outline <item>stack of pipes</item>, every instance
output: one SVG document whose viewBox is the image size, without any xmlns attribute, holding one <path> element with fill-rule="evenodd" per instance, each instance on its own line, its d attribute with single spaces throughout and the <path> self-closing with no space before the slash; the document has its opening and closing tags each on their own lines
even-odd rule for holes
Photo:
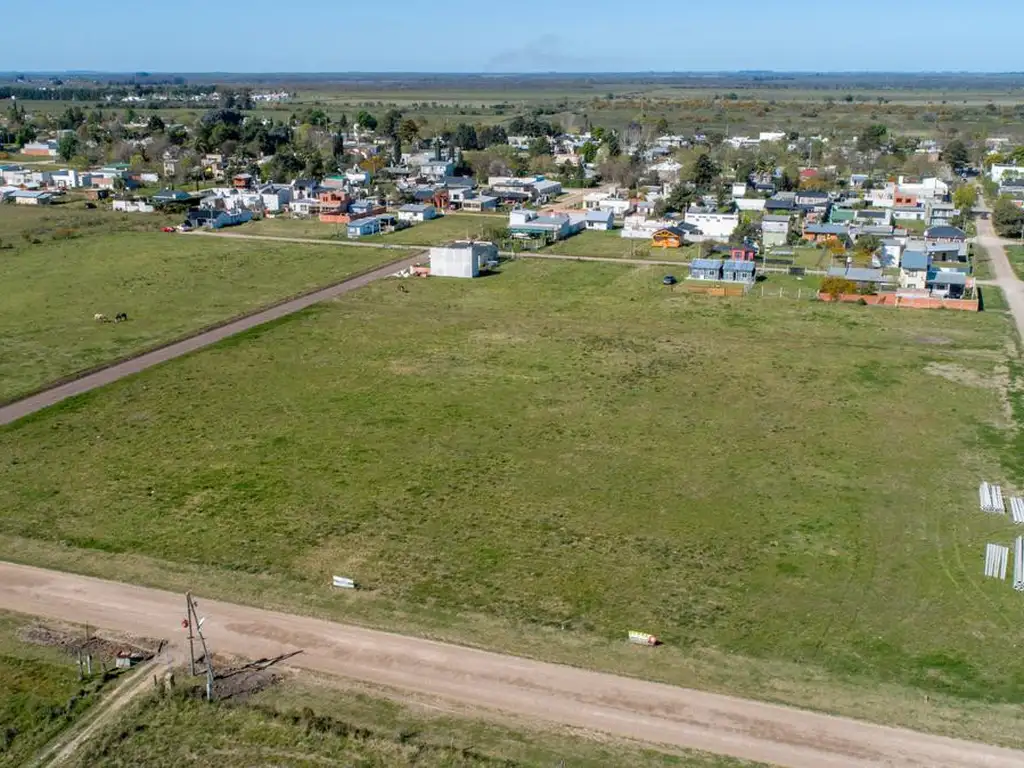
<svg viewBox="0 0 1024 768">
<path fill-rule="evenodd" d="M 986 545 L 985 566 L 984 576 L 998 578 L 1005 581 L 1009 554 L 1009 548 L 1004 546 L 989 543 Z"/>
<path fill-rule="evenodd" d="M 1014 573 L 1013 586 L 1016 591 L 1024 591 L 1024 537 L 1017 537 L 1015 544 L 1015 550 Z"/>
</svg>

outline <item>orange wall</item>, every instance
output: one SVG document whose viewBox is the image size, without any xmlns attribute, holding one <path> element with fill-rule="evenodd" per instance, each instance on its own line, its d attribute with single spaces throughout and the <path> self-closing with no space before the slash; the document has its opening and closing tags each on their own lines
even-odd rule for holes
<svg viewBox="0 0 1024 768">
<path fill-rule="evenodd" d="M 846 303 L 859 303 L 862 299 L 867 305 L 931 309 L 950 309 L 964 311 L 978 311 L 979 303 L 977 299 L 947 299 L 927 297 L 899 297 L 892 293 L 871 295 L 845 294 L 840 295 L 837 300 Z M 823 301 L 833 301 L 832 295 L 825 293 L 819 293 L 819 298 Z"/>
</svg>

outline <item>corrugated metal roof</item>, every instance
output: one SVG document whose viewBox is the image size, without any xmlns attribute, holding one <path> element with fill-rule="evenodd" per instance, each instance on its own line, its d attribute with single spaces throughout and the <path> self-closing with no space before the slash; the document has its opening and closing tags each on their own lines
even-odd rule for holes
<svg viewBox="0 0 1024 768">
<path fill-rule="evenodd" d="M 948 238 L 965 239 L 966 235 L 963 231 L 956 227 L 939 225 L 927 229 L 923 235 L 927 238 Z"/>
<path fill-rule="evenodd" d="M 909 270 L 926 270 L 929 265 L 929 258 L 926 253 L 919 251 L 905 251 L 901 260 L 901 268 Z"/>
<path fill-rule="evenodd" d="M 857 282 L 881 282 L 883 274 L 881 269 L 864 268 L 854 267 L 847 268 L 840 266 L 834 266 L 829 269 L 827 276 L 845 278 Z"/>
<path fill-rule="evenodd" d="M 721 268 L 723 261 L 716 259 L 694 259 L 691 263 L 691 269 L 717 269 Z"/>
<path fill-rule="evenodd" d="M 940 270 L 929 274 L 928 281 L 936 284 L 957 285 L 966 285 L 967 276 L 961 272 L 950 270 Z"/>
<path fill-rule="evenodd" d="M 732 260 L 725 262 L 724 267 L 725 271 L 744 272 L 754 273 L 755 269 L 755 264 L 751 261 L 739 261 Z"/>
</svg>

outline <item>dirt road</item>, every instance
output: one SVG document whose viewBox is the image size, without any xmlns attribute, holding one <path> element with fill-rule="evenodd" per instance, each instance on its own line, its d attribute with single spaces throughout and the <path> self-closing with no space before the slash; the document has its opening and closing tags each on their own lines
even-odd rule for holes
<svg viewBox="0 0 1024 768">
<path fill-rule="evenodd" d="M 0 425 L 9 423 L 73 396 L 86 392 L 211 345 L 229 337 L 274 320 L 299 311 L 319 302 L 340 296 L 414 264 L 418 257 L 406 257 L 323 289 L 281 303 L 187 338 L 109 366 L 1 407 L 0 412 Z"/>
<path fill-rule="evenodd" d="M 1020 336 L 1022 342 L 1024 342 L 1024 284 L 1014 273 L 1004 248 L 1004 243 L 995 233 L 991 220 L 987 218 L 977 218 L 976 223 L 978 235 L 976 239 L 978 244 L 984 247 L 990 258 L 996 277 L 994 283 L 1003 290 Z"/>
<path fill-rule="evenodd" d="M 811 713 L 783 707 L 604 674 L 199 598 L 199 610 L 212 651 L 260 658 L 301 651 L 287 662 L 308 669 L 435 696 L 485 711 L 500 711 L 657 744 L 698 749 L 797 768 L 863 768 L 886 765 L 937 768 L 1018 768 L 1024 764 L 1024 753 Z M 0 562 L 0 608 L 154 637 L 167 637 L 177 651 L 185 641 L 180 626 L 184 600 L 177 594 Z"/>
</svg>

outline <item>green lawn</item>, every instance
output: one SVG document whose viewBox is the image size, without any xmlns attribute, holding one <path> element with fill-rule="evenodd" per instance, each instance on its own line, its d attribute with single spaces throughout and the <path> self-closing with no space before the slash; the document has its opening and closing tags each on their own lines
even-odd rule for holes
<svg viewBox="0 0 1024 768">
<path fill-rule="evenodd" d="M 910 312 L 769 298 L 711 299 L 661 287 L 662 268 L 520 260 L 485 279 L 388 281 L 66 403 L 0 430 L 0 556 L 219 595 L 661 679 L 998 741 L 1023 741 L 1007 723 L 1024 701 L 1024 665 L 1011 639 L 1024 603 L 1010 585 L 981 578 L 984 542 L 1013 540 L 1007 520 L 977 512 L 977 480 L 1024 482 L 1007 410 L 1013 388 L 1003 367 L 1009 324 L 1001 313 Z M 667 644 L 655 653 L 636 653 L 622 639 L 629 628 L 657 633 Z M 327 584 L 337 572 L 355 577 L 366 588 L 353 596 L 332 594 Z"/>
<path fill-rule="evenodd" d="M 1009 307 L 1002 289 L 994 285 L 992 286 L 978 286 L 980 292 L 982 309 L 986 311 L 1007 311 Z"/>
<path fill-rule="evenodd" d="M 990 256 L 984 247 L 977 243 L 971 245 L 972 253 L 972 273 L 975 278 L 980 279 L 992 279 L 994 275 Z"/>
<path fill-rule="evenodd" d="M 360 242 L 370 242 L 428 246 L 443 244 L 455 239 L 469 239 L 478 238 L 495 229 L 507 227 L 507 218 L 502 216 L 471 214 L 448 214 L 433 220 L 417 224 L 397 232 L 360 238 Z M 295 219 L 279 217 L 252 222 L 238 229 L 239 233 L 286 237 L 295 237 L 321 239 L 347 239 L 345 225 L 322 223 L 315 219 Z"/>
<path fill-rule="evenodd" d="M 78 680 L 77 668 L 71 657 L 58 648 L 34 645 L 23 641 L 18 634 L 31 620 L 14 614 L 0 613 L 0 743 L 0 766 L 19 766 L 27 764 L 32 756 L 94 703 L 97 691 L 102 685 L 98 678 L 83 683 Z"/>
<path fill-rule="evenodd" d="M 1024 279 L 1024 245 L 1006 245 L 1005 249 L 1007 256 L 1014 271 L 1018 278 Z"/>
<path fill-rule="evenodd" d="M 14 248 L 0 251 L 0 402 L 54 380 L 174 338 L 198 328 L 310 288 L 333 282 L 347 275 L 395 256 L 375 249 L 254 242 L 160 233 L 121 232 L 43 241 L 34 246 L 19 237 Z M 97 323 L 93 318 L 97 312 L 112 318 L 121 311 L 129 315 L 129 323 Z"/>
<path fill-rule="evenodd" d="M 541 251 L 573 256 L 583 256 L 646 259 L 689 261 L 698 255 L 697 246 L 689 246 L 677 249 L 652 247 L 649 240 L 622 238 L 620 230 L 606 231 L 585 231 L 545 247 Z"/>
<path fill-rule="evenodd" d="M 304 676 L 277 684 L 240 700 L 229 700 L 212 705 L 199 700 L 195 690 L 161 698 L 150 698 L 75 754 L 70 766 L 210 765 L 244 768 L 261 765 L 290 766 L 329 765 L 434 768 L 506 768 L 523 767 L 550 768 L 562 762 L 575 768 L 604 768 L 612 765 L 627 768 L 738 768 L 755 764 L 698 753 L 670 755 L 609 739 L 540 729 L 536 724 L 520 723 L 518 729 L 444 714 L 436 707 L 403 706 L 358 689 L 347 690 L 314 683 Z"/>
</svg>

